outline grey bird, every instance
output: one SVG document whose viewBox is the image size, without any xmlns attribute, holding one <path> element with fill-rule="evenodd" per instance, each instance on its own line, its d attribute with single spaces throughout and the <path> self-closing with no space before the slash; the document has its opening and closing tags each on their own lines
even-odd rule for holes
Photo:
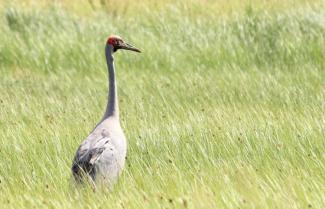
<svg viewBox="0 0 325 209">
<path fill-rule="evenodd" d="M 129 50 L 137 52 L 140 52 L 140 50 L 125 42 L 119 36 L 113 35 L 108 38 L 105 49 L 105 52 L 108 69 L 109 80 L 108 101 L 105 113 L 102 119 L 79 147 L 73 160 L 72 171 L 74 178 L 78 183 L 83 183 L 85 179 L 89 180 L 96 185 L 100 183 L 111 187 L 118 179 L 124 167 L 127 149 L 127 142 L 119 121 L 119 113 L 115 72 L 113 53 L 120 49 Z"/>
</svg>

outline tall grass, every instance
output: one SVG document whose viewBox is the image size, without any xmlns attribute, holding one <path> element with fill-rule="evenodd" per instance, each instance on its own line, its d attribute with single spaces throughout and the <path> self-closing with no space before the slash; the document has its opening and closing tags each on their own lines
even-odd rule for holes
<svg viewBox="0 0 325 209">
<path fill-rule="evenodd" d="M 238 8 L 226 13 L 215 2 L 183 1 L 173 3 L 166 1 L 156 5 L 148 3 L 142 7 L 132 4 L 123 4 L 126 9 L 109 10 L 110 1 L 102 7 L 96 2 L 90 12 L 75 13 L 64 7 L 26 8 L 11 3 L 2 9 L 0 23 L 0 205 L 4 208 L 27 208 L 31 207 L 68 208 L 247 208 L 323 208 L 325 204 L 324 186 L 325 180 L 324 112 L 325 108 L 324 31 L 325 15 L 322 3 L 315 3 L 306 7 L 304 1 L 294 4 L 290 1 L 284 2 L 285 7 L 281 9 L 265 8 L 266 3 L 241 4 L 235 1 L 229 3 L 228 8 Z M 113 191 L 100 190 L 94 193 L 90 188 L 74 188 L 70 182 L 70 167 L 75 150 L 100 118 L 105 108 L 107 85 L 104 46 L 108 34 L 120 34 L 124 39 L 142 49 L 143 53 L 137 54 L 122 52 L 115 53 L 122 125 L 129 140 L 127 167 Z"/>
</svg>

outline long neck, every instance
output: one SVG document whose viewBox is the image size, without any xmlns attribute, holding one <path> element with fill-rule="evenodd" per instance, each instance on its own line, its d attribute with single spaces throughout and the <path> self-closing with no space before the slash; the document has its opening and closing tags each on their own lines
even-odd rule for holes
<svg viewBox="0 0 325 209">
<path fill-rule="evenodd" d="M 118 119 L 119 117 L 119 112 L 117 94 L 117 90 L 116 83 L 115 72 L 114 61 L 112 53 L 113 53 L 113 48 L 111 45 L 107 45 L 105 49 L 105 52 L 108 69 L 109 90 L 108 95 L 108 101 L 104 118 L 105 119 L 109 117 L 114 117 Z"/>
</svg>

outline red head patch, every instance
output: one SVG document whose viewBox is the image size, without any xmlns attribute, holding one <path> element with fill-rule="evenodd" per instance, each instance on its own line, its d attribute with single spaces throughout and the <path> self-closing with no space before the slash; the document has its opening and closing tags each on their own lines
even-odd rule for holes
<svg viewBox="0 0 325 209">
<path fill-rule="evenodd" d="M 114 46 L 118 44 L 118 43 L 122 41 L 123 42 L 122 38 L 116 35 L 112 35 L 108 37 L 107 44 L 110 44 Z"/>
</svg>

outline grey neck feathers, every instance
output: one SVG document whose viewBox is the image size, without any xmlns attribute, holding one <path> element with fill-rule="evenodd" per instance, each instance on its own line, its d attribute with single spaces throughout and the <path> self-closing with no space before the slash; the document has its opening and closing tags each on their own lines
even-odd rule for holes
<svg viewBox="0 0 325 209">
<path fill-rule="evenodd" d="M 113 47 L 110 45 L 106 45 L 105 52 L 108 69 L 108 73 L 109 87 L 108 101 L 104 118 L 105 119 L 109 117 L 114 117 L 118 119 L 119 117 L 119 112 L 117 95 L 117 91 L 115 73 L 115 69 L 113 55 Z"/>
</svg>

